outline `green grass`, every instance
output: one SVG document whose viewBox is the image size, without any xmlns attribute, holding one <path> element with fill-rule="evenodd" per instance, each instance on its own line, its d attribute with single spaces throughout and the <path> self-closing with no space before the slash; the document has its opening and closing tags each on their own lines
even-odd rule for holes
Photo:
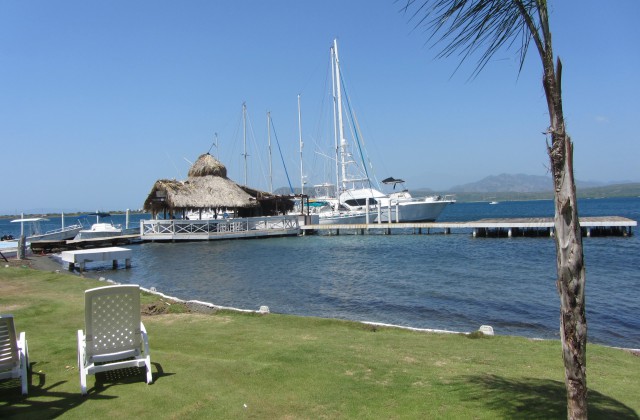
<svg viewBox="0 0 640 420">
<path fill-rule="evenodd" d="M 150 337 L 154 384 L 146 385 L 142 374 L 136 370 L 89 377 L 89 396 L 80 396 L 76 357 L 76 331 L 83 327 L 83 290 L 105 284 L 71 275 L 41 272 L 26 268 L 0 268 L 0 313 L 14 313 L 18 331 L 26 331 L 33 373 L 28 397 L 21 397 L 17 381 L 0 381 L 0 418 L 93 418 L 109 416 L 116 418 L 307 418 L 566 418 L 564 381 L 559 342 L 500 336 L 471 339 L 463 335 L 418 333 L 399 329 L 374 327 L 352 322 L 271 314 L 262 316 L 225 311 L 210 315 L 183 313 L 180 305 L 172 305 L 168 314 L 142 317 Z M 590 344 L 588 351 L 589 410 L 590 418 L 637 418 L 640 407 L 640 357 L 623 351 Z M 144 295 L 143 304 L 167 305 L 154 296 Z"/>
</svg>

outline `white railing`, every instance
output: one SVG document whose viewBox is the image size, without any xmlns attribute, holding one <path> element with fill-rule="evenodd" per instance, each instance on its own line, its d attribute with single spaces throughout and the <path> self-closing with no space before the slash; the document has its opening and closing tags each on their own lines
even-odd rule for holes
<svg viewBox="0 0 640 420">
<path fill-rule="evenodd" d="M 201 237 L 202 239 L 231 234 L 239 234 L 260 231 L 286 231 L 299 229 L 298 219 L 297 216 L 273 216 L 269 217 L 241 218 L 225 219 L 203 220 L 166 220 L 162 219 L 140 220 L 141 227 L 142 239 L 153 237 L 155 239 L 162 237 L 178 238 L 182 237 L 187 238 L 196 239 Z"/>
</svg>

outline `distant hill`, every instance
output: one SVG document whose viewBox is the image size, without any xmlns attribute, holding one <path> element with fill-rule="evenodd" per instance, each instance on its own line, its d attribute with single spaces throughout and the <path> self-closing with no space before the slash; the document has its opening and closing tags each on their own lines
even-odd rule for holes
<svg viewBox="0 0 640 420">
<path fill-rule="evenodd" d="M 459 201 L 491 201 L 553 199 L 553 185 L 551 177 L 519 174 L 501 174 L 487 177 L 479 181 L 462 185 L 458 185 L 440 193 L 455 194 Z M 581 181 L 577 180 L 577 192 L 579 198 L 629 197 L 635 197 L 640 196 L 640 183 L 624 183 L 607 185 L 603 183 Z M 432 190 L 424 188 L 410 191 L 414 196 L 421 196 L 434 194 Z"/>
<path fill-rule="evenodd" d="M 520 174 L 501 174 L 487 177 L 477 182 L 451 187 L 450 191 L 457 192 L 508 192 L 524 193 L 553 191 L 552 177 Z M 605 184 L 592 182 L 577 181 L 577 188 L 589 188 L 602 186 Z"/>
</svg>

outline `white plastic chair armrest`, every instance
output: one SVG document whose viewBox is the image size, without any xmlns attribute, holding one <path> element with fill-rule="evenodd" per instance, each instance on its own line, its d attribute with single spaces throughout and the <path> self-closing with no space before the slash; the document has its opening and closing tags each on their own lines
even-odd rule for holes
<svg viewBox="0 0 640 420">
<path fill-rule="evenodd" d="M 141 337 L 143 342 L 144 348 L 144 352 L 145 356 L 150 357 L 150 352 L 149 348 L 148 335 L 143 323 L 141 321 L 140 325 L 141 333 Z"/>
</svg>

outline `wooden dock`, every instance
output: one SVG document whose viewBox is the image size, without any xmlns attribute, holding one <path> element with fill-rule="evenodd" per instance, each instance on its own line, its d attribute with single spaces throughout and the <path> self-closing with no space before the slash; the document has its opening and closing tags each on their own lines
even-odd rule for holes
<svg viewBox="0 0 640 420">
<path fill-rule="evenodd" d="M 506 218 L 504 219 L 483 219 L 475 221 L 461 222 L 392 223 L 348 224 L 326 225 L 306 225 L 300 227 L 304 234 L 308 233 L 321 232 L 338 235 L 342 232 L 354 234 L 361 234 L 376 233 L 380 234 L 405 233 L 409 231 L 415 234 L 425 234 L 438 233 L 449 234 L 454 230 L 465 232 L 469 231 L 475 237 L 515 237 L 520 236 L 535 237 L 539 236 L 554 237 L 554 225 L 553 218 Z M 580 224 L 583 231 L 583 236 L 629 236 L 633 235 L 632 228 L 637 226 L 637 221 L 617 216 L 603 216 L 601 217 L 580 217 Z"/>
<path fill-rule="evenodd" d="M 69 250 L 86 249 L 114 246 L 128 245 L 133 243 L 140 242 L 140 234 L 132 234 L 128 235 L 124 235 L 100 238 L 94 238 L 75 240 L 61 240 L 43 241 L 31 242 L 31 248 L 34 253 L 45 253 Z"/>
<path fill-rule="evenodd" d="M 142 241 L 186 241 L 235 239 L 286 236 L 299 236 L 300 230 L 299 215 L 281 216 L 200 220 L 181 220 L 177 219 L 167 220 L 141 220 L 141 233 L 140 237 Z"/>
<path fill-rule="evenodd" d="M 61 252 L 61 259 L 69 264 L 69 271 L 73 271 L 77 263 L 81 272 L 84 271 L 87 262 L 103 261 L 107 261 L 111 260 L 113 268 L 117 269 L 117 259 L 125 259 L 125 268 L 131 268 L 132 249 L 117 247 L 109 247 L 105 248 L 100 248 L 84 250 L 68 251 Z"/>
</svg>

